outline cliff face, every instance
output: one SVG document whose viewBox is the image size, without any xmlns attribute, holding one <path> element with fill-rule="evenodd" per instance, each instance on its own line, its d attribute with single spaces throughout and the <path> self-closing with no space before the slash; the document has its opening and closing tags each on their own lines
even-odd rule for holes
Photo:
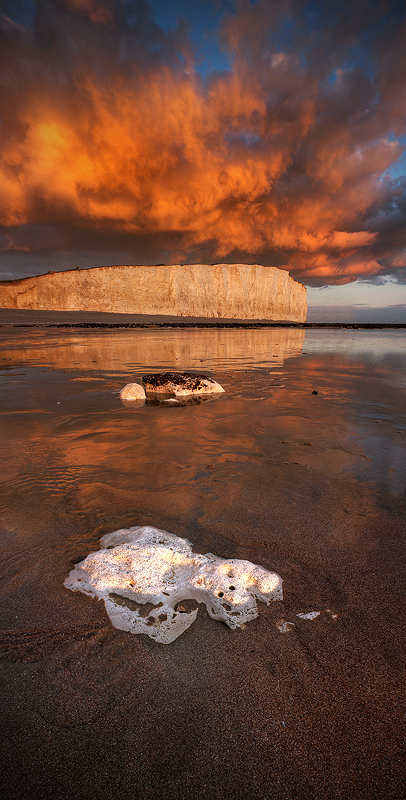
<svg viewBox="0 0 406 800">
<path fill-rule="evenodd" d="M 285 270 L 257 265 L 219 264 L 214 265 L 133 266 L 114 266 L 52 273 L 14 281 L 0 281 L 0 307 L 66 311 L 71 310 L 157 315 L 279 320 L 302 322 L 307 318 L 306 288 L 292 279 Z"/>
</svg>

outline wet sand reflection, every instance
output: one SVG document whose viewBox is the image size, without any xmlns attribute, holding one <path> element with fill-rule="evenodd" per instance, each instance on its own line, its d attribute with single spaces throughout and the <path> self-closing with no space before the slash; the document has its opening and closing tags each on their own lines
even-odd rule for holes
<svg viewBox="0 0 406 800">
<path fill-rule="evenodd" d="M 196 331 L 164 343 L 169 333 L 145 332 L 147 366 L 134 333 L 11 332 L 9 339 L 2 332 L 4 368 L 0 385 L 1 568 L 0 599 L 0 697 L 7 712 L 3 746 L 8 757 L 10 796 L 49 795 L 57 768 L 59 798 L 71 797 L 73 769 L 78 800 L 85 800 L 89 794 L 126 800 L 134 787 L 146 799 L 199 800 L 203 784 L 209 800 L 219 800 L 218 787 L 241 800 L 274 784 L 279 800 L 323 798 L 352 797 L 401 798 L 405 779 L 402 747 L 406 663 L 404 651 L 406 427 L 403 382 L 406 358 L 382 345 L 378 360 L 362 352 L 324 351 L 321 344 L 285 330 L 257 331 Z M 197 622 L 169 647 L 121 632 L 109 625 L 102 604 L 62 587 L 71 566 L 99 548 L 99 537 L 116 529 L 149 523 L 192 541 L 195 551 L 249 560 L 281 575 L 284 581 L 284 602 L 260 609 L 260 618 L 234 633 L 199 610 Z M 217 400 L 196 405 L 123 407 L 118 392 L 133 372 L 141 376 L 146 367 L 208 370 L 227 390 Z"/>
</svg>

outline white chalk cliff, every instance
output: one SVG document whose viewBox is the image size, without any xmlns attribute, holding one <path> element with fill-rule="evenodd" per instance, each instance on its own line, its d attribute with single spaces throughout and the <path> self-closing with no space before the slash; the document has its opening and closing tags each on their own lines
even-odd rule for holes
<svg viewBox="0 0 406 800">
<path fill-rule="evenodd" d="M 0 307 L 15 309 L 113 312 L 118 313 L 235 319 L 257 319 L 302 322 L 307 318 L 306 287 L 292 279 L 285 270 L 257 265 L 231 264 L 195 265 L 144 266 L 115 266 L 70 270 L 11 281 L 0 281 Z"/>
</svg>

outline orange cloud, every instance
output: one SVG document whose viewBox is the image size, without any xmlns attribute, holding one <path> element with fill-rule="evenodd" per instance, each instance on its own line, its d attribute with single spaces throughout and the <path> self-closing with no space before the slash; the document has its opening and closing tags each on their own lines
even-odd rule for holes
<svg viewBox="0 0 406 800">
<path fill-rule="evenodd" d="M 74 11 L 78 11 L 89 17 L 92 22 L 96 24 L 105 24 L 113 21 L 112 11 L 104 3 L 99 0 L 61 0 L 62 4 L 66 6 Z"/>
<path fill-rule="evenodd" d="M 334 54 L 330 58 L 329 69 L 336 68 L 335 83 L 327 80 L 323 46 L 317 36 L 306 65 L 303 61 L 304 38 L 297 23 L 289 52 L 270 40 L 271 24 L 280 24 L 283 9 L 260 0 L 256 4 L 242 3 L 239 12 L 223 19 L 222 40 L 232 57 L 231 69 L 204 82 L 190 61 L 186 34 L 165 34 L 148 18 L 137 31 L 124 20 L 121 5 L 94 0 L 61 0 L 55 3 L 42 2 L 32 31 L 3 18 L 2 33 L 7 46 L 3 56 L 4 122 L 0 147 L 0 224 L 5 228 L 19 228 L 24 239 L 24 226 L 70 225 L 77 230 L 123 237 L 136 258 L 137 237 L 178 236 L 179 242 L 171 257 L 176 260 L 179 247 L 199 260 L 235 258 L 281 265 L 303 280 L 337 282 L 383 271 L 387 254 L 379 227 L 379 211 L 399 196 L 381 176 L 401 157 L 401 145 L 389 135 L 385 92 L 379 99 L 375 79 L 368 78 L 357 68 L 341 68 L 349 43 L 337 28 Z M 44 35 L 51 30 L 52 46 L 49 53 L 42 45 Z M 391 119 L 394 100 L 391 86 Z"/>
</svg>

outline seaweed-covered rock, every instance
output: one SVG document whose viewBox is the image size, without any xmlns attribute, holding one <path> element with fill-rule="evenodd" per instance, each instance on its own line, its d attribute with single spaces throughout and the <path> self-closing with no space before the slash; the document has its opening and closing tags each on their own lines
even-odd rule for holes
<svg viewBox="0 0 406 800">
<path fill-rule="evenodd" d="M 193 623 L 197 615 L 197 608 L 188 611 L 188 604 L 182 605 L 181 601 L 193 600 L 205 604 L 209 614 L 213 619 L 225 622 L 233 630 L 258 616 L 257 599 L 267 603 L 282 599 L 282 581 L 279 576 L 248 561 L 219 558 L 209 553 L 202 555 L 193 553 L 191 544 L 186 540 L 161 530 L 146 526 L 118 530 L 101 538 L 102 549 L 90 555 L 73 569 L 64 583 L 67 588 L 104 600 L 106 610 L 113 625 L 117 628 L 136 634 L 143 633 L 163 644 L 172 642 Z"/>
<path fill-rule="evenodd" d="M 207 394 L 216 394 L 224 392 L 223 387 L 210 377 L 199 374 L 171 372 L 145 375 L 141 378 L 147 396 L 154 395 L 162 395 L 179 397 L 188 396 L 195 396 Z"/>
</svg>

